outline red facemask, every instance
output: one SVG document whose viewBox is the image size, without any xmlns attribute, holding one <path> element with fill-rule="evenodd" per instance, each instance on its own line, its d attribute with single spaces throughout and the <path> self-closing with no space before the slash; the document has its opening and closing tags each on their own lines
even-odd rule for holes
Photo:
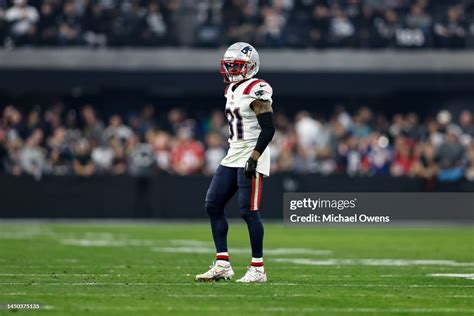
<svg viewBox="0 0 474 316">
<path fill-rule="evenodd" d="M 228 83 L 232 83 L 231 76 L 236 76 L 240 75 L 243 77 L 239 80 L 245 79 L 247 73 L 253 69 L 253 65 L 249 70 L 249 63 L 245 61 L 239 60 L 235 60 L 231 61 L 227 60 L 221 60 L 221 63 L 220 72 L 223 76 L 224 82 Z"/>
</svg>

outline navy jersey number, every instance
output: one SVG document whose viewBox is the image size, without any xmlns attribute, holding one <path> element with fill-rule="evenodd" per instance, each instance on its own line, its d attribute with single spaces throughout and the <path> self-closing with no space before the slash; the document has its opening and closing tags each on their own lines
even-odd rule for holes
<svg viewBox="0 0 474 316">
<path fill-rule="evenodd" d="M 235 130 L 236 128 L 237 132 L 237 140 L 242 140 L 243 138 L 243 128 L 242 117 L 240 113 L 240 108 L 235 108 L 233 112 L 230 108 L 226 108 L 225 113 L 228 120 L 229 127 L 229 131 L 230 139 L 233 139 L 235 135 Z M 234 121 L 236 121 L 235 126 L 235 128 L 234 127 Z"/>
</svg>

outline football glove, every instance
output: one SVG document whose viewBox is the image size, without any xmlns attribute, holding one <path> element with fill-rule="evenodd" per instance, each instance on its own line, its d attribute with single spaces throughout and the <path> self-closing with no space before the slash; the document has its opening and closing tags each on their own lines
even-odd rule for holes
<svg viewBox="0 0 474 316">
<path fill-rule="evenodd" d="M 245 170 L 244 168 L 246 178 L 251 179 L 255 176 L 256 176 L 257 162 L 257 160 L 255 160 L 250 157 L 247 161 L 245 165 Z"/>
</svg>

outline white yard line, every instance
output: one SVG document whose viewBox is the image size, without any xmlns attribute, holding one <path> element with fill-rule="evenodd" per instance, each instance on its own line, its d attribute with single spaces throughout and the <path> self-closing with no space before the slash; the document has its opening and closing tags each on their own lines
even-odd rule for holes
<svg viewBox="0 0 474 316">
<path fill-rule="evenodd" d="M 62 264 L 58 265 L 46 264 L 39 263 L 35 265 L 2 265 L 2 268 L 18 268 L 22 269 L 29 268 L 37 270 L 40 264 L 41 268 L 68 269 L 72 268 L 77 269 L 91 269 L 91 267 L 95 267 L 95 265 L 91 263 L 90 265 L 83 264 L 79 265 L 72 263 L 69 265 Z M 109 268 L 125 269 L 130 267 L 126 265 L 105 265 L 101 264 L 100 267 L 103 268 Z M 147 264 L 146 268 L 162 268 L 162 266 L 155 266 L 157 265 L 149 266 Z"/>
<path fill-rule="evenodd" d="M 99 286 L 106 285 L 129 286 L 205 286 L 207 283 L 200 283 L 190 280 L 190 283 L 162 283 L 156 282 L 152 283 L 140 282 L 0 282 L 0 285 L 17 285 L 40 286 Z M 272 282 L 271 285 L 280 286 L 296 286 L 301 284 L 286 282 Z M 232 284 L 223 282 L 220 284 L 227 285 Z M 246 284 L 242 286 L 247 286 Z"/>
<path fill-rule="evenodd" d="M 40 277 L 90 277 L 92 278 L 95 277 L 137 277 L 142 276 L 146 277 L 148 275 L 142 274 L 120 274 L 100 273 L 0 273 L 0 277 L 3 276 L 13 276 L 17 277 L 17 276 Z"/>
<path fill-rule="evenodd" d="M 305 307 L 301 308 L 281 307 L 270 307 L 268 308 L 262 308 L 259 310 L 270 312 L 296 312 L 294 313 L 303 312 L 319 312 L 362 313 L 457 313 L 473 313 L 474 309 L 452 308 L 366 308 L 362 307 L 344 308 Z"/>
<path fill-rule="evenodd" d="M 347 265 L 370 266 L 434 266 L 469 267 L 474 267 L 474 262 L 460 262 L 452 260 L 443 260 L 421 259 L 411 260 L 413 259 L 319 259 L 297 258 L 273 258 L 272 261 L 284 263 L 289 263 L 302 265 L 325 266 Z"/>
<path fill-rule="evenodd" d="M 211 246 L 207 247 L 193 246 L 182 246 L 180 247 L 152 247 L 151 250 L 155 252 L 166 253 L 184 253 L 207 254 L 211 254 L 215 252 L 215 248 Z M 265 254 L 272 255 L 284 255 L 297 254 L 320 255 L 330 255 L 332 252 L 328 250 L 323 250 L 304 248 L 265 248 Z M 230 254 L 249 254 L 250 252 L 249 248 L 233 248 L 229 250 Z"/>
<path fill-rule="evenodd" d="M 262 298 L 281 297 L 333 297 L 333 294 L 309 294 L 305 293 L 281 294 L 260 294 L 256 293 L 242 294 L 169 294 L 166 296 L 179 298 L 182 297 L 198 297 L 209 298 L 214 297 L 218 298 L 229 297 L 258 297 Z M 34 293 L 28 292 L 9 292 L 5 293 L 0 293 L 0 295 L 11 296 L 62 296 L 75 297 L 75 296 L 94 297 L 98 295 L 95 293 L 56 293 L 48 292 Z M 406 296 L 406 294 L 401 294 L 397 295 L 393 294 L 382 294 L 372 293 L 368 294 L 352 293 L 340 293 L 339 296 L 344 297 L 397 297 Z M 452 298 L 473 298 L 474 295 L 443 295 L 443 297 Z M 110 294 L 111 296 L 124 297 L 133 297 L 140 296 L 140 294 L 129 294 L 122 293 L 118 294 Z M 414 295 L 410 294 L 410 298 L 425 298 L 433 294 L 421 295 Z"/>
<path fill-rule="evenodd" d="M 245 295 L 243 294 L 169 294 L 166 296 L 173 297 L 217 297 L 215 298 L 224 297 L 259 297 L 263 298 L 278 297 L 334 297 L 334 294 L 325 294 L 321 293 L 315 294 L 300 293 L 286 294 L 267 294 L 269 295 L 254 293 L 250 293 Z M 343 297 L 404 297 L 408 296 L 411 298 L 425 298 L 433 294 L 420 295 L 404 294 L 382 294 L 372 293 L 368 294 L 352 293 L 338 293 L 338 296 Z M 474 295 L 443 295 L 443 297 L 454 298 L 473 298 Z"/>
<path fill-rule="evenodd" d="M 433 274 L 428 274 L 428 276 L 439 277 L 460 278 L 474 280 L 474 274 L 470 274 L 452 273 L 435 273 Z"/>
<path fill-rule="evenodd" d="M 279 313 L 283 312 L 302 313 L 324 312 L 329 313 L 386 313 L 397 314 L 404 313 L 427 314 L 433 313 L 437 314 L 442 313 L 451 313 L 455 314 L 464 313 L 474 313 L 474 309 L 458 308 L 382 308 L 360 307 L 337 308 L 319 307 L 258 307 L 256 306 L 251 308 L 251 312 L 256 312 Z M 178 312 L 182 311 L 197 312 L 220 312 L 224 311 L 235 312 L 235 307 L 215 306 L 209 306 L 207 307 L 168 307 L 163 310 Z M 152 311 L 159 312 L 156 306 L 94 306 L 92 310 L 99 311 L 131 311 L 135 312 L 142 311 Z M 81 305 L 75 305 L 67 308 L 55 307 L 53 309 L 62 310 L 91 310 Z M 243 310 L 248 310 L 244 308 Z"/>
<path fill-rule="evenodd" d="M 271 298 L 280 297 L 285 298 L 290 297 L 297 298 L 295 297 L 312 298 L 320 298 L 333 297 L 333 294 L 302 294 L 304 293 L 284 294 L 281 295 L 277 294 L 260 294 L 256 293 L 242 294 L 224 294 L 168 294 L 167 297 L 174 298 L 238 298 L 236 297 L 245 298 L 251 297 L 256 298 Z M 39 297 L 97 297 L 97 293 L 59 293 L 43 292 L 39 293 L 15 292 L 9 293 L 0 293 L 0 296 L 16 296 Z M 348 293 L 340 293 L 339 296 L 344 297 L 368 297 L 391 298 L 402 297 L 407 296 L 404 294 L 397 295 L 393 294 L 382 294 L 372 293 L 368 294 Z M 470 295 L 443 295 L 444 298 L 472 299 L 474 296 Z M 141 296 L 141 294 L 134 294 L 118 293 L 116 294 L 107 294 L 111 297 L 134 297 Z M 410 294 L 409 297 L 412 298 L 424 299 L 432 294 L 422 295 L 416 295 Z"/>
<path fill-rule="evenodd" d="M 152 283 L 140 282 L 0 282 L 0 285 L 17 285 L 40 286 L 101 286 L 105 285 L 128 286 L 206 286 L 206 283 L 196 283 L 191 281 L 188 283 L 162 283 L 156 282 Z M 266 284 L 259 284 L 262 286 L 297 286 L 301 287 L 308 286 L 325 288 L 323 287 L 345 287 L 364 288 L 383 287 L 394 288 L 398 287 L 421 288 L 474 288 L 474 285 L 451 285 L 429 284 L 329 284 L 307 283 L 276 282 L 270 282 Z M 254 286 L 254 284 L 241 284 L 241 286 Z M 229 285 L 234 283 L 221 283 L 224 285 Z"/>
<path fill-rule="evenodd" d="M 70 246 L 91 247 L 120 247 L 135 246 L 152 247 L 151 250 L 155 252 L 168 253 L 194 253 L 201 254 L 214 253 L 215 250 L 211 243 L 202 241 L 184 240 L 174 240 L 166 241 L 131 239 L 113 239 L 107 238 L 103 239 L 79 238 L 69 238 L 67 239 L 59 239 L 60 243 Z M 271 255 L 287 255 L 296 254 L 319 255 L 323 255 L 323 256 L 332 254 L 332 251 L 327 250 L 304 248 L 267 248 L 264 253 Z M 231 248 L 229 253 L 246 254 L 250 252 L 249 248 Z"/>
<path fill-rule="evenodd" d="M 46 292 L 37 293 L 13 292 L 11 293 L 0 293 L 0 297 L 1 295 L 10 296 L 45 296 L 64 297 L 96 297 L 101 296 L 96 293 L 44 293 Z M 138 294 L 139 295 L 116 293 L 118 294 L 109 294 L 106 296 L 111 297 L 130 297 L 141 296 Z"/>
</svg>

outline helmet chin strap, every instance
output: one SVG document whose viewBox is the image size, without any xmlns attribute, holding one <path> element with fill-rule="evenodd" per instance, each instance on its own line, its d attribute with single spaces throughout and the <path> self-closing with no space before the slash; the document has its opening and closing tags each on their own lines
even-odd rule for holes
<svg viewBox="0 0 474 316">
<path fill-rule="evenodd" d="M 239 74 L 240 75 L 230 75 L 230 78 L 232 83 L 236 83 L 241 81 L 245 79 L 244 76 L 243 76 Z"/>
</svg>

